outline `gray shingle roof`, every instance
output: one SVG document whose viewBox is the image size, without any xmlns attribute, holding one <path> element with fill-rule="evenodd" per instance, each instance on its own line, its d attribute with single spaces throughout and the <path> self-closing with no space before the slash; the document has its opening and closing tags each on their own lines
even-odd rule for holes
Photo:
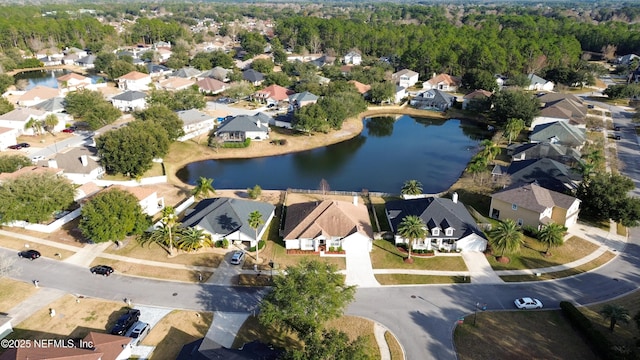
<svg viewBox="0 0 640 360">
<path fill-rule="evenodd" d="M 177 112 L 178 117 L 183 121 L 184 125 L 188 125 L 198 123 L 209 120 L 214 119 L 213 117 L 197 110 L 193 109 L 183 110 Z"/>
<path fill-rule="evenodd" d="M 113 100 L 126 101 L 134 101 L 139 99 L 143 99 L 148 95 L 143 92 L 137 91 L 132 91 L 130 90 L 112 97 Z"/>
<path fill-rule="evenodd" d="M 529 143 L 518 146 L 513 149 L 512 156 L 515 157 L 521 157 L 523 154 L 525 159 L 533 159 L 548 158 L 566 164 L 573 163 L 579 161 L 581 156 L 579 152 L 572 148 L 558 144 L 553 144 L 545 142 L 539 143 Z"/>
<path fill-rule="evenodd" d="M 243 71 L 243 79 L 244 79 L 251 82 L 257 82 L 265 80 L 263 74 L 259 72 L 252 69 L 248 69 L 248 70 Z"/>
<path fill-rule="evenodd" d="M 268 131 L 268 121 L 261 120 L 263 115 L 256 115 L 252 116 L 246 115 L 239 115 L 225 121 L 222 125 L 220 125 L 215 133 L 232 132 L 262 131 Z M 259 128 L 257 124 L 259 120 L 260 124 Z"/>
<path fill-rule="evenodd" d="M 557 121 L 557 122 L 542 124 L 535 127 L 534 128 L 530 137 L 531 141 L 542 142 L 547 142 L 555 138 L 559 144 L 572 147 L 582 146 L 586 140 L 586 135 L 584 129 L 578 128 L 563 121 Z"/>
<path fill-rule="evenodd" d="M 472 233 L 485 237 L 477 227 L 475 221 L 471 216 L 463 204 L 459 201 L 455 203 L 451 199 L 429 197 L 415 199 L 391 201 L 386 203 L 385 208 L 392 227 L 392 231 L 397 232 L 398 226 L 407 215 L 414 215 L 420 217 L 427 224 L 432 224 L 427 226 L 430 229 L 434 227 L 439 227 L 444 230 L 443 226 L 448 226 L 453 228 L 453 238 L 460 239 Z M 445 237 L 443 232 L 441 237 Z"/>
<path fill-rule="evenodd" d="M 539 185 L 548 189 L 558 192 L 564 192 L 575 187 L 577 182 L 581 180 L 580 174 L 566 166 L 556 161 L 546 158 L 541 159 L 536 159 L 517 161 L 512 162 L 507 169 L 507 173 L 511 176 L 512 183 L 531 183 L 535 182 Z"/>
<path fill-rule="evenodd" d="M 211 198 L 200 201 L 193 210 L 184 217 L 181 222 L 183 227 L 193 227 L 198 226 L 213 234 L 225 236 L 234 232 L 238 231 L 250 237 L 255 237 L 255 230 L 248 225 L 247 221 L 251 212 L 259 210 L 265 223 L 258 228 L 258 232 L 261 232 L 264 227 L 269 225 L 265 222 L 271 215 L 275 209 L 274 205 L 268 203 L 248 200 L 222 197 L 223 198 Z"/>
<path fill-rule="evenodd" d="M 50 99 L 49 99 L 35 105 L 31 106 L 31 108 L 49 112 L 60 112 L 65 110 L 65 97 L 55 97 Z"/>
<path fill-rule="evenodd" d="M 299 103 L 310 101 L 317 101 L 319 97 L 307 91 L 303 91 L 305 92 L 289 95 L 289 102 L 292 103 L 296 101 Z"/>
<path fill-rule="evenodd" d="M 196 77 L 202 73 L 201 71 L 195 68 L 191 67 L 186 67 L 175 71 L 171 75 L 175 77 L 188 78 Z"/>
</svg>

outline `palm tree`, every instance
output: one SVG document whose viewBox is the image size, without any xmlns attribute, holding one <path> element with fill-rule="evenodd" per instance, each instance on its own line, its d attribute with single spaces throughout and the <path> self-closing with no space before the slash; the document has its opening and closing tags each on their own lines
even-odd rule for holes
<svg viewBox="0 0 640 360">
<path fill-rule="evenodd" d="M 194 251 L 201 248 L 205 245 L 211 245 L 211 240 L 205 235 L 204 230 L 191 227 L 187 227 L 182 230 L 176 242 L 176 247 L 182 250 L 187 251 Z"/>
<path fill-rule="evenodd" d="M 500 258 L 504 258 L 504 254 L 506 251 L 510 252 L 514 252 L 518 251 L 520 246 L 523 242 L 523 235 L 520 231 L 517 224 L 512 219 L 508 219 L 500 223 L 490 232 L 490 243 L 493 248 L 501 253 Z"/>
<path fill-rule="evenodd" d="M 175 211 L 173 207 L 167 205 L 162 211 L 162 223 L 167 229 L 168 238 L 169 246 L 169 256 L 173 255 L 173 236 L 178 231 L 173 231 L 177 224 L 177 218 L 175 215 Z"/>
<path fill-rule="evenodd" d="M 411 252 L 413 245 L 414 241 L 418 239 L 423 239 L 426 235 L 426 225 L 423 220 L 419 217 L 415 215 L 409 215 L 404 217 L 398 227 L 398 233 L 400 236 L 408 241 L 408 259 L 411 259 Z"/>
<path fill-rule="evenodd" d="M 487 163 L 491 162 L 493 160 L 500 154 L 501 150 L 499 146 L 491 140 L 487 139 L 486 139 L 481 142 L 481 146 L 483 146 L 483 148 L 480 153 L 481 155 L 487 159 Z"/>
<path fill-rule="evenodd" d="M 418 195 L 422 194 L 422 189 L 423 191 L 422 185 L 419 181 L 415 180 L 408 180 L 404 182 L 404 183 L 401 190 L 401 194 L 406 195 Z"/>
<path fill-rule="evenodd" d="M 551 247 L 556 247 L 562 245 L 564 240 L 564 234 L 567 229 L 563 225 L 552 222 L 542 228 L 538 233 L 538 240 L 545 244 L 547 244 L 547 248 L 545 252 L 546 255 L 550 255 L 549 251 Z"/>
<path fill-rule="evenodd" d="M 29 129 L 27 128 L 32 128 L 35 136 L 42 132 L 42 122 L 39 120 L 32 118 L 31 118 L 26 122 L 25 126 L 25 130 Z"/>
<path fill-rule="evenodd" d="M 210 178 L 200 177 L 196 183 L 195 187 L 191 193 L 197 198 L 203 198 L 207 196 L 211 193 L 215 194 L 215 190 L 212 185 L 214 179 Z"/>
<path fill-rule="evenodd" d="M 45 119 L 44 122 L 44 126 L 45 130 L 51 133 L 55 127 L 59 122 L 59 120 L 57 116 L 53 114 L 49 114 Z"/>
<path fill-rule="evenodd" d="M 628 310 L 624 307 L 619 305 L 611 304 L 607 304 L 600 310 L 600 314 L 606 319 L 610 319 L 610 324 L 609 328 L 611 332 L 613 332 L 616 324 L 620 321 L 628 324 L 631 318 Z"/>
<path fill-rule="evenodd" d="M 264 225 L 264 221 L 260 212 L 256 210 L 256 211 L 251 212 L 249 215 L 248 222 L 249 226 L 255 230 L 256 248 L 256 263 L 260 262 L 259 261 L 259 248 L 258 229 L 263 223 Z"/>
<path fill-rule="evenodd" d="M 487 159 L 479 154 L 472 158 L 468 166 L 467 167 L 467 172 L 471 174 L 472 174 L 473 179 L 475 180 L 477 175 L 487 170 Z"/>
</svg>

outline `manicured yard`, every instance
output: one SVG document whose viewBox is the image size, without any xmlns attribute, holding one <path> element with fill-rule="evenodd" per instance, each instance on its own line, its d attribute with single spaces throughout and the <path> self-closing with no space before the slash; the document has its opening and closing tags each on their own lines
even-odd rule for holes
<svg viewBox="0 0 640 360">
<path fill-rule="evenodd" d="M 169 258 L 167 250 L 156 244 L 152 243 L 141 245 L 134 237 L 130 237 L 125 241 L 126 245 L 120 248 L 111 245 L 105 252 L 112 254 L 134 258 L 168 263 L 212 267 L 218 267 L 224 256 L 227 250 L 212 248 L 205 248 L 193 253 L 177 252 L 176 256 Z"/>
<path fill-rule="evenodd" d="M 580 259 L 594 252 L 598 247 L 598 245 L 574 236 L 568 239 L 562 246 L 550 249 L 552 256 L 546 256 L 542 253 L 546 250 L 546 245 L 542 244 L 538 240 L 525 236 L 525 243 L 520 248 L 519 252 L 511 254 L 505 253 L 510 259 L 510 263 L 501 263 L 496 260 L 496 256 L 486 256 L 490 264 L 494 270 L 511 270 L 534 269 L 547 267 L 564 264 Z"/>
<path fill-rule="evenodd" d="M 536 281 L 555 279 L 576 275 L 593 270 L 605 264 L 611 260 L 616 256 L 613 252 L 608 251 L 592 261 L 577 267 L 562 271 L 547 273 L 543 273 L 539 276 L 533 275 L 520 275 L 500 276 L 500 278 L 506 282 L 513 282 Z"/>
<path fill-rule="evenodd" d="M 454 340 L 459 360 L 527 359 L 568 359 L 597 360 L 598 358 L 590 349 L 589 345 L 572 328 L 559 311 L 506 311 L 502 312 L 483 312 L 477 314 L 476 326 L 473 325 L 474 314 L 466 316 L 463 324 L 457 326 L 454 332 Z"/>
<path fill-rule="evenodd" d="M 469 283 L 471 278 L 464 276 L 448 276 L 426 275 L 398 274 L 376 274 L 375 277 L 378 282 L 382 285 L 400 285 L 423 284 L 439 284 L 462 283 Z"/>
<path fill-rule="evenodd" d="M 640 292 L 636 291 L 628 295 L 605 303 L 577 308 L 592 321 L 594 328 L 598 330 L 615 345 L 617 345 L 638 350 L 637 344 L 638 338 L 638 328 L 633 320 L 628 323 L 618 322 L 613 333 L 609 331 L 609 321 L 601 316 L 598 312 L 607 304 L 613 304 L 622 306 L 628 310 L 632 319 L 636 314 L 640 313 Z"/>
<path fill-rule="evenodd" d="M 203 277 L 203 281 L 205 281 L 213 274 L 210 272 L 203 272 L 179 269 L 174 269 L 145 265 L 133 262 L 128 262 L 115 260 L 101 257 L 97 257 L 92 263 L 91 266 L 100 265 L 108 265 L 114 268 L 117 273 L 128 275 L 147 277 L 188 282 L 199 282 L 198 274 L 201 273 Z"/>
<path fill-rule="evenodd" d="M 38 291 L 33 285 L 18 281 L 13 280 L 6 278 L 0 278 L 0 312 L 5 312 L 5 313 Z"/>
<path fill-rule="evenodd" d="M 157 346 L 152 354 L 151 359 L 175 359 L 183 346 L 205 336 L 213 320 L 213 313 L 207 312 L 201 312 L 174 310 L 166 316 L 154 326 L 142 343 L 142 345 Z"/>
<path fill-rule="evenodd" d="M 388 344 L 391 356 L 391 360 L 404 360 L 404 354 L 401 346 L 394 336 L 388 331 L 386 331 L 384 335 L 387 343 Z"/>
<path fill-rule="evenodd" d="M 412 256 L 415 261 L 411 264 L 405 263 L 404 258 L 408 255 L 397 250 L 395 246 L 391 242 L 384 240 L 374 240 L 374 246 L 371 255 L 372 265 L 374 269 L 406 269 L 429 270 L 452 271 L 466 271 L 468 270 L 461 256 L 436 256 L 424 257 Z"/>
</svg>

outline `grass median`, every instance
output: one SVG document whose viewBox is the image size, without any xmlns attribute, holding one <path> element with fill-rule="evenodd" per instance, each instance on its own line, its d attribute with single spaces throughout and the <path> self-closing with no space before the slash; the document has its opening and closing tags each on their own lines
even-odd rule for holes
<svg viewBox="0 0 640 360">
<path fill-rule="evenodd" d="M 146 277 L 160 279 L 195 283 L 200 282 L 198 274 L 202 275 L 203 281 L 205 281 L 214 273 L 210 272 L 202 272 L 194 270 L 180 269 L 176 269 L 158 266 L 145 265 L 132 262 L 128 262 L 99 257 L 92 262 L 91 266 L 100 265 L 107 265 L 113 267 L 116 272 L 124 275 L 128 275 Z"/>
</svg>

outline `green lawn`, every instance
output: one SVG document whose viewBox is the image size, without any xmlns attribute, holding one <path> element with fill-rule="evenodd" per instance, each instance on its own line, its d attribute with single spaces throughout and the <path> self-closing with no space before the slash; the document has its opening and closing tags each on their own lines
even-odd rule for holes
<svg viewBox="0 0 640 360">
<path fill-rule="evenodd" d="M 385 240 L 374 240 L 374 246 L 371 255 L 372 265 L 374 269 L 408 269 L 429 270 L 452 271 L 466 271 L 468 270 L 461 256 L 439 256 L 421 257 L 413 256 L 414 262 L 410 264 L 404 262 L 404 259 L 407 255 L 398 251 L 393 243 Z"/>
<path fill-rule="evenodd" d="M 548 273 L 544 273 L 539 276 L 533 275 L 518 275 L 500 276 L 501 279 L 506 282 L 514 282 L 537 281 L 556 279 L 576 275 L 590 271 L 612 260 L 616 256 L 611 251 L 607 251 L 596 259 L 580 266 L 561 271 Z"/>
<path fill-rule="evenodd" d="M 566 241 L 562 246 L 550 249 L 552 256 L 546 256 L 542 253 L 546 250 L 546 246 L 535 239 L 525 236 L 524 244 L 517 253 L 505 253 L 505 256 L 509 257 L 510 263 L 501 263 L 496 260 L 496 256 L 501 254 L 495 254 L 487 257 L 491 266 L 495 270 L 517 270 L 541 268 L 565 264 L 582 258 L 594 252 L 599 246 L 578 237 L 572 237 Z"/>
<path fill-rule="evenodd" d="M 399 285 L 422 284 L 439 284 L 462 283 L 470 283 L 470 278 L 465 276 L 445 276 L 423 275 L 401 274 L 376 274 L 375 277 L 378 282 L 382 285 Z"/>
</svg>

